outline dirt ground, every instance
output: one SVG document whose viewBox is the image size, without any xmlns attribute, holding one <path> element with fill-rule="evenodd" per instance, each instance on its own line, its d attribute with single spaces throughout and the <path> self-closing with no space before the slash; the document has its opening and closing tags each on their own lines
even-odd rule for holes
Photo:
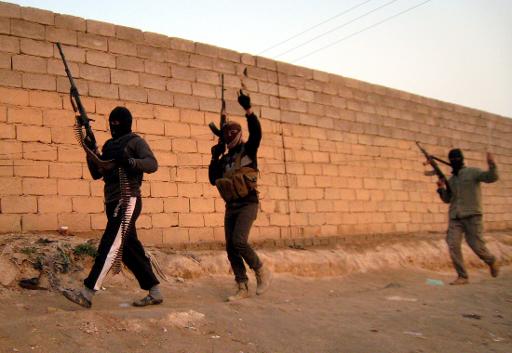
<svg viewBox="0 0 512 353">
<path fill-rule="evenodd" d="M 206 263 L 209 269 L 200 276 L 169 277 L 169 281 L 161 283 L 165 300 L 162 305 L 143 308 L 132 307 L 129 303 L 145 294 L 130 276 L 124 275 L 108 278 L 102 291 L 95 296 L 92 309 L 84 309 L 68 301 L 59 292 L 43 290 L 25 290 L 15 286 L 0 286 L 0 352 L 36 352 L 41 353 L 102 352 L 199 352 L 291 352 L 373 352 L 512 352 L 512 267 L 504 266 L 498 278 L 492 278 L 485 267 L 469 268 L 471 284 L 463 286 L 451 286 L 447 283 L 455 277 L 449 266 L 426 269 L 413 264 L 406 266 L 399 260 L 404 256 L 411 263 L 411 253 L 395 247 L 402 255 L 393 257 L 377 249 L 349 257 L 362 266 L 358 269 L 334 276 L 303 276 L 322 264 L 320 252 L 288 250 L 261 253 L 276 271 L 271 289 L 261 297 L 254 294 L 254 281 L 251 277 L 251 298 L 230 304 L 223 300 L 235 290 L 232 276 L 211 268 L 225 256 L 220 252 L 207 261 L 206 256 L 187 254 L 196 263 Z M 304 271 L 292 271 L 290 266 L 279 269 L 278 261 L 292 262 L 297 255 L 304 266 Z M 387 266 L 377 269 L 367 264 L 378 263 L 379 256 L 396 259 L 398 266 Z M 510 237 L 505 242 L 491 243 L 493 250 L 509 254 Z M 79 285 L 79 280 L 88 270 L 87 265 L 83 270 L 70 275 L 66 284 Z M 166 272 L 173 261 L 171 255 L 160 255 L 159 259 Z M 332 256 L 339 256 L 340 249 L 324 250 Z M 418 243 L 410 246 L 419 254 Z M 447 258 L 446 249 L 437 256 Z M 433 242 L 443 248 L 443 242 Z"/>
</svg>

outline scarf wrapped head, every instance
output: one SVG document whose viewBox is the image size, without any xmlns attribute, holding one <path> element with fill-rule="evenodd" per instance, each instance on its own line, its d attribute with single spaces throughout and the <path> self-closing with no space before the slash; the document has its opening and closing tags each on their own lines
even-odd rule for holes
<svg viewBox="0 0 512 353">
<path fill-rule="evenodd" d="M 226 123 L 222 129 L 223 138 L 228 148 L 231 149 L 239 145 L 242 141 L 242 130 L 241 125 L 236 122 L 232 121 L 230 121 Z"/>
</svg>

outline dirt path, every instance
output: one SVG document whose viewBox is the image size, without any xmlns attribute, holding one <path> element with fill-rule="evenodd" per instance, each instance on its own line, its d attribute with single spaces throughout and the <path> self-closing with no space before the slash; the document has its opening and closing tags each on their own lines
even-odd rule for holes
<svg viewBox="0 0 512 353">
<path fill-rule="evenodd" d="M 453 277 L 453 273 L 410 269 L 392 270 L 349 275 L 344 277 L 314 278 L 297 277 L 285 274 L 276 275 L 273 287 L 267 294 L 235 303 L 226 303 L 222 300 L 234 290 L 232 279 L 227 276 L 214 276 L 163 284 L 163 290 L 166 300 L 163 305 L 146 308 L 135 308 L 128 305 L 133 298 L 143 294 L 133 281 L 108 282 L 106 290 L 96 295 L 92 310 L 81 309 L 55 292 L 11 289 L 0 289 L 0 352 L 70 353 L 165 352 L 354 352 L 444 352 L 512 352 L 512 268 L 506 267 L 498 279 L 492 279 L 484 269 L 471 269 L 471 285 L 456 287 L 446 285 Z M 444 285 L 427 284 L 427 279 L 442 280 Z"/>
</svg>

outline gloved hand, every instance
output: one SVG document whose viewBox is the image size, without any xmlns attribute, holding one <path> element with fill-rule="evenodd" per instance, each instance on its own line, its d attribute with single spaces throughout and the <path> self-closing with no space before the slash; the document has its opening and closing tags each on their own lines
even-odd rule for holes
<svg viewBox="0 0 512 353">
<path fill-rule="evenodd" d="M 251 108 L 251 101 L 249 96 L 244 94 L 242 90 L 240 90 L 238 94 L 238 101 L 240 105 L 245 109 L 243 110 L 247 110 Z"/>
<path fill-rule="evenodd" d="M 90 137 L 86 135 L 84 139 L 84 145 L 91 150 L 91 151 L 96 152 L 97 147 Z"/>
<path fill-rule="evenodd" d="M 127 170 L 129 170 L 135 168 L 136 164 L 136 162 L 134 158 L 122 158 L 116 160 L 117 164 Z"/>
<path fill-rule="evenodd" d="M 211 150 L 212 158 L 216 160 L 225 152 L 226 146 L 223 142 L 219 141 L 216 145 L 212 146 Z"/>
<path fill-rule="evenodd" d="M 130 158 L 128 154 L 126 153 L 124 149 L 120 150 L 118 150 L 114 151 L 113 155 L 117 165 L 125 169 L 125 170 L 129 170 L 134 168 L 136 163 L 134 158 Z"/>
</svg>

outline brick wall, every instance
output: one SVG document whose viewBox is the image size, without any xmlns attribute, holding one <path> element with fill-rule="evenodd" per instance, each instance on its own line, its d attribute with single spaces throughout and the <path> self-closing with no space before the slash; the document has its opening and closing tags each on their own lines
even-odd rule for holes
<svg viewBox="0 0 512 353">
<path fill-rule="evenodd" d="M 413 141 L 419 140 L 433 153 L 445 156 L 450 147 L 461 147 L 465 151 L 469 165 L 485 167 L 485 151 L 489 149 L 495 153 L 501 174 L 501 182 L 484 187 L 486 229 L 503 229 L 512 227 L 511 119 L 342 77 L 211 46 L 134 29 L 0 2 L 0 232 L 54 230 L 65 224 L 74 232 L 100 232 L 106 224 L 102 200 L 102 182 L 91 180 L 81 151 L 72 134 L 73 114 L 68 95 L 69 84 L 55 42 L 61 42 L 93 126 L 100 145 L 109 137 L 107 118 L 112 107 L 125 104 L 134 114 L 134 130 L 148 140 L 160 164 L 159 172 L 147 176 L 142 188 L 144 209 L 138 223 L 141 237 L 148 243 L 162 244 L 191 243 L 223 239 L 223 202 L 208 182 L 207 173 L 211 146 L 215 141 L 207 126 L 208 122 L 217 121 L 220 108 L 220 74 L 224 74 L 229 117 L 245 125 L 242 111 L 236 102 L 236 91 L 244 82 L 263 125 L 264 136 L 259 154 L 261 174 L 261 210 L 251 235 L 252 240 L 303 238 L 354 234 L 412 232 L 446 229 L 446 207 L 438 199 L 433 178 L 424 176 L 421 156 Z"/>
</svg>

